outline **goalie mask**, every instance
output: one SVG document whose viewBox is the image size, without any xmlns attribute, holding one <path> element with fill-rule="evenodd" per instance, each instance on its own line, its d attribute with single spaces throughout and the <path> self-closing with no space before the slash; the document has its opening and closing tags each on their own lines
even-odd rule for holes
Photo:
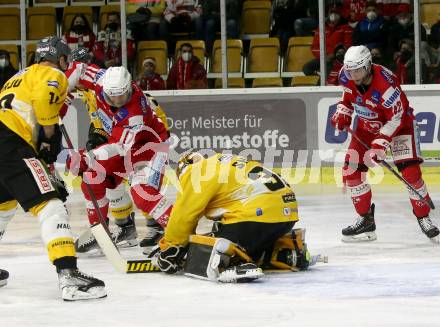
<svg viewBox="0 0 440 327">
<path fill-rule="evenodd" d="M 123 106 L 129 102 L 131 98 L 132 92 L 132 81 L 131 76 L 127 69 L 121 66 L 122 67 L 111 67 L 107 69 L 103 77 L 103 95 L 106 102 L 111 106 L 119 108 Z"/>
</svg>

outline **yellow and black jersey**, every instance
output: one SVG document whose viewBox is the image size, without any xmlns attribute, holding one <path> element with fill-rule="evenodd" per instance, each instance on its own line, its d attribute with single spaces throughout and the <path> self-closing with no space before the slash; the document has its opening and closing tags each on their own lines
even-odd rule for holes
<svg viewBox="0 0 440 327">
<path fill-rule="evenodd" d="M 216 155 L 187 166 L 182 171 L 179 178 L 181 188 L 179 192 L 166 229 L 163 242 L 168 245 L 185 245 L 188 241 L 190 235 L 195 233 L 199 218 L 203 216 L 213 220 L 218 220 L 225 224 L 237 223 L 246 221 L 266 223 L 274 223 L 294 221 L 298 221 L 298 213 L 295 195 L 290 186 L 278 175 L 254 161 L 248 161 L 242 157 L 232 155 L 216 154 Z"/>
<path fill-rule="evenodd" d="M 59 119 L 59 111 L 66 97 L 68 81 L 63 72 L 55 68 L 39 64 L 35 64 L 20 71 L 7 81 L 1 90 L 0 95 L 0 121 L 10 129 L 24 139 L 27 143 L 36 148 L 37 139 L 40 125 L 53 125 L 58 123 Z"/>
<path fill-rule="evenodd" d="M 167 118 L 165 113 L 155 98 L 148 94 L 145 94 L 148 100 L 148 103 L 149 105 L 156 114 L 160 120 L 161 120 L 165 127 L 168 132 L 169 132 L 169 126 L 167 122 Z"/>
</svg>

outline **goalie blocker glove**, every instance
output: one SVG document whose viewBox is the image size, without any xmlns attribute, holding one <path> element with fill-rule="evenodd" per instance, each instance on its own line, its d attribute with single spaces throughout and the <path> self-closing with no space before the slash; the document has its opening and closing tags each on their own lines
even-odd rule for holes
<svg viewBox="0 0 440 327">
<path fill-rule="evenodd" d="M 8 271 L 1 269 L 0 270 L 0 287 L 5 286 L 7 283 L 8 277 L 9 279 L 9 275 Z"/>
</svg>

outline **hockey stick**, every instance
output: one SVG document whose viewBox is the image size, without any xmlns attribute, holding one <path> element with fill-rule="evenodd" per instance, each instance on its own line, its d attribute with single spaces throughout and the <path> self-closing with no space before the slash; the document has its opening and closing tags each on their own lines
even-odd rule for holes
<svg viewBox="0 0 440 327">
<path fill-rule="evenodd" d="M 418 196 L 421 201 L 428 205 L 431 209 L 435 209 L 435 206 L 431 199 L 425 199 L 413 186 L 394 169 L 393 168 L 389 163 L 384 160 L 383 160 L 379 162 L 382 165 L 386 168 L 396 177 L 401 181 L 414 193 Z M 363 146 L 368 150 L 370 150 L 370 147 L 358 137 L 350 127 L 347 127 L 345 130 L 350 134 Z"/>
<path fill-rule="evenodd" d="M 90 185 L 87 181 L 85 175 L 83 175 L 84 183 L 89 194 L 93 205 L 98 214 L 99 222 L 91 226 L 91 231 L 104 254 L 113 266 L 119 271 L 123 273 L 137 273 L 160 272 L 159 268 L 153 265 L 150 259 L 128 260 L 122 257 L 116 245 L 112 239 L 110 231 L 107 225 L 106 220 L 103 216 L 99 208 L 99 205 L 94 193 Z M 73 145 L 65 127 L 61 122 L 59 126 L 69 148 L 73 150 Z"/>
</svg>

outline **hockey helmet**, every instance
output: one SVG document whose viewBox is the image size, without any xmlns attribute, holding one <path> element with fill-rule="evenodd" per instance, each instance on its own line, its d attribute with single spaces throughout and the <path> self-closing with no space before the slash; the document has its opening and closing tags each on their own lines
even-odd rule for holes
<svg viewBox="0 0 440 327">
<path fill-rule="evenodd" d="M 107 69 L 103 77 L 103 93 L 105 100 L 108 104 L 112 106 L 121 107 L 127 103 L 130 99 L 132 92 L 132 82 L 131 75 L 125 67 L 121 66 L 119 67 L 111 67 Z"/>
<path fill-rule="evenodd" d="M 84 63 L 88 64 L 91 61 L 92 57 L 89 52 L 87 48 L 86 48 L 80 47 L 82 48 L 78 48 L 72 51 L 69 57 L 69 62 L 73 62 L 75 61 Z"/>
<path fill-rule="evenodd" d="M 58 65 L 61 57 L 64 56 L 68 57 L 71 51 L 67 44 L 60 38 L 56 36 L 50 36 L 42 39 L 37 43 L 35 55 L 35 62 L 39 63 L 44 60 L 54 63 Z"/>
<path fill-rule="evenodd" d="M 364 67 L 367 73 L 369 73 L 371 68 L 372 60 L 372 56 L 369 49 L 365 46 L 362 45 L 358 46 L 353 46 L 348 49 L 345 54 L 344 59 L 344 69 L 348 78 L 352 79 L 351 72 L 359 69 Z"/>
<path fill-rule="evenodd" d="M 198 162 L 204 158 L 203 155 L 193 149 L 190 149 L 180 158 L 177 166 L 176 173 L 177 177 L 178 177 L 182 174 L 186 167 L 197 162 Z"/>
</svg>

